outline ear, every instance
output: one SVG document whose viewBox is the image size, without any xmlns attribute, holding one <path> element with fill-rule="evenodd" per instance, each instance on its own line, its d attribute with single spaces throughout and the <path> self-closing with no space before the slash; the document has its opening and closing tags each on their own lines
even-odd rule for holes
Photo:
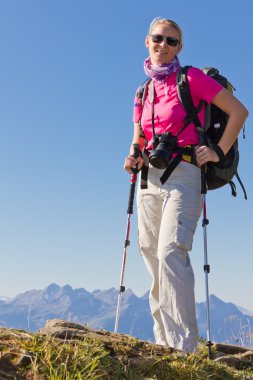
<svg viewBox="0 0 253 380">
<path fill-rule="evenodd" d="M 149 48 L 149 36 L 147 36 L 145 40 L 145 44 L 146 48 Z"/>
<path fill-rule="evenodd" d="M 177 54 L 179 54 L 182 49 L 182 43 L 181 43 L 178 48 Z"/>
</svg>

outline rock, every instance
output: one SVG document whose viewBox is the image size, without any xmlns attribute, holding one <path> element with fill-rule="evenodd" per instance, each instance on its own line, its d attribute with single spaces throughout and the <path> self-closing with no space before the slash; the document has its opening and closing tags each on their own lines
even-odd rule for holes
<svg viewBox="0 0 253 380">
<path fill-rule="evenodd" d="M 220 343 L 215 343 L 213 346 L 217 351 L 222 352 L 226 354 L 230 354 L 232 355 L 240 353 L 244 353 L 249 351 L 253 351 L 249 348 L 239 346 L 231 345 Z"/>
<path fill-rule="evenodd" d="M 40 329 L 37 333 L 44 335 L 50 335 L 59 338 L 63 339 L 67 339 L 78 338 L 81 332 L 82 335 L 90 331 L 89 330 L 88 328 L 82 325 L 70 322 L 65 321 L 61 319 L 53 319 L 47 321 L 45 327 Z"/>
<path fill-rule="evenodd" d="M 250 360 L 245 360 L 232 355 L 227 355 L 216 359 L 214 361 L 221 363 L 223 363 L 238 370 L 241 370 L 249 368 L 253 368 L 252 362 L 248 361 Z"/>
</svg>

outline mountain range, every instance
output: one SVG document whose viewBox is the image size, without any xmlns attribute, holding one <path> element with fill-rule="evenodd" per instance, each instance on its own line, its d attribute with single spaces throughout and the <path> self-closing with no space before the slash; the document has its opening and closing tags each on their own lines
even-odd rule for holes
<svg viewBox="0 0 253 380">
<path fill-rule="evenodd" d="M 0 298 L 0 326 L 35 332 L 44 326 L 46 321 L 50 319 L 59 318 L 69 321 L 84 324 L 96 329 L 102 329 L 110 331 L 114 331 L 116 308 L 118 297 L 118 291 L 114 288 L 106 290 L 96 290 L 89 292 L 83 288 L 74 289 L 69 285 L 61 286 L 53 283 L 42 290 L 29 290 L 11 299 Z M 210 295 L 210 302 L 211 341 L 253 347 L 253 316 L 241 311 L 239 307 L 231 303 L 226 303 L 214 295 Z M 122 295 L 118 332 L 128 334 L 143 340 L 154 341 L 152 319 L 149 308 L 148 293 L 141 297 L 136 296 L 131 289 L 127 289 Z M 200 337 L 206 338 L 206 309 L 205 302 L 196 303 L 196 309 L 199 333 Z"/>
</svg>

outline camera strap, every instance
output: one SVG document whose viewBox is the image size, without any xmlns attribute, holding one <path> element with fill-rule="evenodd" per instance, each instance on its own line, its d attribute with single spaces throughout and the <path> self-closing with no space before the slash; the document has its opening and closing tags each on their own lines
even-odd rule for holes
<svg viewBox="0 0 253 380">
<path fill-rule="evenodd" d="M 149 99 L 151 106 L 152 126 L 152 140 L 153 150 L 156 143 L 156 142 L 155 123 L 154 103 L 155 93 L 154 83 L 152 79 L 149 85 Z M 161 183 L 164 184 L 175 169 L 178 165 L 182 159 L 182 153 L 179 151 L 176 156 L 171 159 L 169 165 L 165 170 L 163 174 L 160 179 Z M 143 173 L 145 178 L 145 175 L 147 175 L 147 173 Z M 178 134 L 181 134 L 181 129 L 180 131 Z"/>
<path fill-rule="evenodd" d="M 149 85 L 149 100 L 151 105 L 151 109 L 152 125 L 152 145 L 154 149 L 154 144 L 156 140 L 155 125 L 155 121 L 154 106 L 154 102 L 155 92 L 154 83 L 152 79 Z"/>
<path fill-rule="evenodd" d="M 182 159 L 182 152 L 178 152 L 178 154 L 170 160 L 170 162 L 168 166 L 165 170 L 163 174 L 160 178 L 161 184 L 163 185 L 168 179 L 177 166 L 178 166 Z"/>
<path fill-rule="evenodd" d="M 151 80 L 148 86 L 149 86 L 149 99 L 151 106 L 151 111 L 152 129 L 152 144 L 153 146 L 156 141 L 156 137 L 157 138 L 155 131 L 155 116 L 154 107 L 155 89 L 153 80 Z M 191 122 L 187 120 L 186 119 L 184 125 L 176 135 L 177 138 L 189 124 Z M 203 104 L 204 103 L 201 103 L 201 108 Z M 154 145 L 152 148 L 154 149 Z"/>
</svg>

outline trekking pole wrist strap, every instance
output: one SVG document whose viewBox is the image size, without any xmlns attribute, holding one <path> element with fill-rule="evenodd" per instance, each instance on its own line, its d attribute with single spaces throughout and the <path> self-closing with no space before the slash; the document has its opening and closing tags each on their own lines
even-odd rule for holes
<svg viewBox="0 0 253 380">
<path fill-rule="evenodd" d="M 226 156 L 223 151 L 221 147 L 219 145 L 215 144 L 213 144 L 213 148 L 217 155 L 219 159 L 219 162 L 221 162 L 225 160 Z"/>
<path fill-rule="evenodd" d="M 142 151 L 137 147 L 136 149 L 136 145 L 139 145 L 137 144 L 132 144 L 133 150 L 132 148 L 133 152 L 131 153 L 130 154 L 130 155 L 136 158 L 141 157 L 143 157 Z"/>
<path fill-rule="evenodd" d="M 142 156 L 140 148 L 140 145 L 138 143 L 134 143 L 132 144 L 133 152 L 129 157 L 131 157 L 131 156 L 137 159 L 137 158 Z M 133 174 L 137 174 L 141 169 L 142 168 L 138 168 L 138 161 L 135 168 L 131 167 L 131 170 Z"/>
</svg>

